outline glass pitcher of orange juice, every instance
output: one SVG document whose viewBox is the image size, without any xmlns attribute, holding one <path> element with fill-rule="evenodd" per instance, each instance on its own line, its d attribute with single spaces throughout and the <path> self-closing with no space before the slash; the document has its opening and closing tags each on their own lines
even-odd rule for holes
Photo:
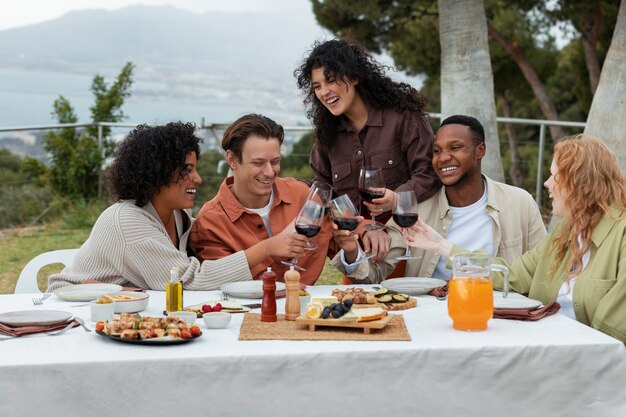
<svg viewBox="0 0 626 417">
<path fill-rule="evenodd" d="M 503 298 L 508 295 L 509 270 L 506 266 L 492 264 L 490 255 L 475 253 L 465 253 L 452 256 L 452 277 L 449 283 L 448 300 L 448 313 L 453 322 L 453 328 L 458 330 L 473 331 L 487 330 L 487 322 L 493 315 L 493 287 L 490 275 L 491 271 L 503 272 L 504 280 Z"/>
</svg>

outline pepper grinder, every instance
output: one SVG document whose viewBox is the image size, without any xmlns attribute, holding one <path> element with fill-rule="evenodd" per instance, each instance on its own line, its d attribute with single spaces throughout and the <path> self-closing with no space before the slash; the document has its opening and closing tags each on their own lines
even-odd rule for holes
<svg viewBox="0 0 626 417">
<path fill-rule="evenodd" d="M 277 322 L 276 307 L 276 274 L 272 271 L 271 267 L 268 267 L 266 272 L 263 273 L 261 277 L 263 282 L 263 296 L 261 308 L 261 322 Z"/>
<path fill-rule="evenodd" d="M 300 303 L 299 294 L 300 284 L 299 286 L 300 278 L 300 273 L 295 270 L 294 266 L 291 266 L 289 271 L 284 274 L 284 278 L 286 290 L 285 319 L 293 321 L 300 315 Z"/>
</svg>

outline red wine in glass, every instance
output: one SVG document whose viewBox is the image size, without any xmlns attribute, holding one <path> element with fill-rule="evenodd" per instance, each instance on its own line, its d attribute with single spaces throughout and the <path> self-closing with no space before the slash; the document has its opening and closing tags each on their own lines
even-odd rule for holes
<svg viewBox="0 0 626 417">
<path fill-rule="evenodd" d="M 360 172 L 358 186 L 360 195 L 363 200 L 371 203 L 373 199 L 380 198 L 385 195 L 386 186 L 383 175 L 382 169 L 369 166 L 364 166 Z M 370 212 L 373 223 L 366 225 L 364 229 L 370 231 L 381 230 L 385 226 L 378 222 L 376 222 L 374 213 Z"/>
<path fill-rule="evenodd" d="M 394 221 L 400 226 L 404 228 L 408 228 L 412 226 L 416 223 L 418 218 L 418 214 L 416 213 L 403 213 L 399 214 L 394 212 L 393 217 Z"/>
<path fill-rule="evenodd" d="M 359 192 L 362 198 L 367 201 L 370 202 L 377 198 L 382 198 L 384 195 L 384 191 L 381 192 L 377 190 L 369 189 L 359 189 Z"/>
<path fill-rule="evenodd" d="M 418 205 L 415 193 L 414 191 L 402 191 L 397 193 L 397 197 L 394 206 L 392 214 L 394 220 L 401 228 L 408 228 L 414 225 L 418 219 Z M 408 245 L 407 244 L 404 255 L 395 258 L 399 260 L 417 259 L 420 257 L 413 256 Z"/>
<path fill-rule="evenodd" d="M 321 230 L 321 226 L 309 224 L 296 224 L 295 227 L 296 231 L 300 234 L 305 236 L 309 238 L 316 236 L 320 231 Z"/>
<path fill-rule="evenodd" d="M 337 225 L 340 230 L 344 230 L 353 231 L 357 228 L 360 222 L 357 218 L 345 217 L 334 217 L 333 222 Z"/>
</svg>

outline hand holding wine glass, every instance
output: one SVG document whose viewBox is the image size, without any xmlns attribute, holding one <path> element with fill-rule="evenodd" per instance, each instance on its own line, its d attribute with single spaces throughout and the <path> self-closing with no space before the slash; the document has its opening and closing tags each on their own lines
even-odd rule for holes
<svg viewBox="0 0 626 417">
<path fill-rule="evenodd" d="M 397 193 L 396 201 L 393 210 L 393 220 L 404 230 L 414 225 L 418 219 L 418 205 L 415 193 L 414 191 L 402 191 Z M 413 256 L 408 245 L 407 245 L 404 255 L 395 258 L 399 260 L 417 259 L 420 257 Z"/>
<path fill-rule="evenodd" d="M 360 171 L 359 182 L 359 192 L 363 200 L 370 202 L 377 198 L 382 198 L 385 194 L 386 189 L 382 169 L 368 166 L 364 166 Z M 376 214 L 381 214 L 379 213 L 370 212 L 373 223 L 366 225 L 364 229 L 369 231 L 380 230 L 385 226 L 375 220 Z"/>
<path fill-rule="evenodd" d="M 315 201 L 307 199 L 295 220 L 295 228 L 298 233 L 309 238 L 316 236 L 320 231 L 324 220 L 325 210 L 324 206 Z M 293 266 L 297 269 L 304 271 L 305 269 L 297 265 L 298 256 L 296 256 L 290 261 L 281 261 L 284 265 Z M 308 239 L 307 243 L 306 250 L 314 250 L 318 248 L 318 245 Z"/>
<path fill-rule="evenodd" d="M 333 221 L 337 226 L 339 230 L 346 230 L 351 232 L 351 235 L 354 235 L 354 231 L 356 230 L 362 219 L 357 208 L 354 205 L 352 201 L 347 194 L 345 194 L 334 199 L 330 202 L 331 216 Z M 355 253 L 358 254 L 360 248 L 357 239 L 345 239 L 345 235 L 340 237 L 345 242 L 354 242 L 354 252 L 350 247 L 350 252 L 347 247 L 343 247 L 347 258 L 356 258 Z M 366 259 L 368 259 L 376 255 L 376 253 L 365 253 Z"/>
</svg>

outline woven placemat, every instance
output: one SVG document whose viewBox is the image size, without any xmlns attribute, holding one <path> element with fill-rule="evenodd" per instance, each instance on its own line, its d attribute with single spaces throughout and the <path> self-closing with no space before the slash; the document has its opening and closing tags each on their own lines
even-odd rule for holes
<svg viewBox="0 0 626 417">
<path fill-rule="evenodd" d="M 379 330 L 372 329 L 370 334 L 365 334 L 363 329 L 357 328 L 327 327 L 319 327 L 314 331 L 309 331 L 307 326 L 302 326 L 292 321 L 286 321 L 283 315 L 277 315 L 277 322 L 269 323 L 260 321 L 261 315 L 257 313 L 246 313 L 240 331 L 239 340 L 365 340 L 388 341 L 410 341 L 411 337 L 408 332 L 402 315 L 394 315 L 386 327 Z"/>
</svg>

